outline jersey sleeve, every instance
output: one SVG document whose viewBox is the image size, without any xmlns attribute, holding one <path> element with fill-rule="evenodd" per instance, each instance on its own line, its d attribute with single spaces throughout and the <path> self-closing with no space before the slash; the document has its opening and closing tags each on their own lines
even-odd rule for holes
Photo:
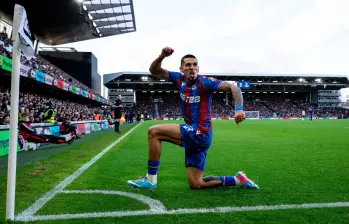
<svg viewBox="0 0 349 224">
<path fill-rule="evenodd" d="M 178 87 L 179 87 L 181 81 L 183 76 L 184 75 L 178 72 L 175 72 L 169 71 L 168 76 L 169 74 L 169 80 L 173 83 Z"/>
<path fill-rule="evenodd" d="M 220 85 L 222 81 L 211 77 L 204 77 L 202 78 L 202 82 L 203 84 L 205 89 L 209 91 L 217 91 L 219 86 Z"/>
</svg>

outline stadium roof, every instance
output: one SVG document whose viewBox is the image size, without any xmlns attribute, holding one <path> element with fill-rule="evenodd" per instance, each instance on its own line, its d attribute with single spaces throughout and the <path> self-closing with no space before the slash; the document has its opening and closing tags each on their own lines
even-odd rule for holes
<svg viewBox="0 0 349 224">
<path fill-rule="evenodd" d="M 202 75 L 216 77 L 222 80 L 233 81 L 249 81 L 251 85 L 249 90 L 256 90 L 254 91 L 265 90 L 276 91 L 280 90 L 285 91 L 309 91 L 317 89 L 339 89 L 349 87 L 349 76 L 344 75 L 306 74 L 274 74 L 252 73 L 205 73 Z M 149 72 L 120 72 L 118 73 L 105 74 L 103 78 L 104 80 L 104 85 L 108 88 L 127 88 L 139 90 L 158 89 L 158 90 L 171 89 L 175 88 L 171 82 L 159 79 L 153 76 L 151 76 Z"/>
<path fill-rule="evenodd" d="M 135 32 L 136 28 L 134 12 L 133 5 L 133 0 L 92 0 L 88 1 L 83 1 L 83 9 L 88 12 L 88 15 L 91 20 L 93 20 L 93 24 L 100 32 L 103 36 L 107 36 L 116 35 L 124 33 Z"/>
<path fill-rule="evenodd" d="M 46 45 L 57 45 L 98 38 L 135 32 L 136 28 L 133 4 L 133 0 L 92 0 L 88 1 L 84 0 L 46 0 L 42 1 L 34 0 L 3 0 L 0 6 L 0 18 L 11 25 L 13 18 L 13 14 L 15 2 L 25 7 L 27 14 L 31 30 L 37 39 Z"/>
<path fill-rule="evenodd" d="M 75 48 L 71 47 L 40 47 L 38 48 L 42 51 L 50 51 L 65 52 L 78 52 Z"/>
</svg>

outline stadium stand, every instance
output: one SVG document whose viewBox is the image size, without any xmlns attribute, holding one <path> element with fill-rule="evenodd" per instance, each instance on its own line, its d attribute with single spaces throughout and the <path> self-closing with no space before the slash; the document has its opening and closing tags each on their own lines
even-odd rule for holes
<svg viewBox="0 0 349 224">
<path fill-rule="evenodd" d="M 32 121 L 38 123 L 42 122 L 43 110 L 45 104 L 51 102 L 56 111 L 55 121 L 61 121 L 64 117 L 73 120 L 71 121 L 93 120 L 93 113 L 101 110 L 101 106 L 92 106 L 88 104 L 82 104 L 81 101 L 71 102 L 64 99 L 57 99 L 54 93 L 52 94 L 52 90 L 48 90 L 51 92 L 50 96 L 42 94 L 33 93 L 34 87 L 31 91 L 28 87 L 27 92 L 23 92 L 21 87 L 19 111 L 20 114 L 24 112 L 30 113 Z M 39 56 L 37 55 L 30 62 L 23 57 L 21 59 L 21 64 L 29 67 L 34 70 L 36 69 L 55 78 L 68 83 L 88 92 L 92 92 L 92 90 L 80 82 Z M 6 82 L 6 72 L 2 70 L 2 74 L 0 90 L 1 109 L 0 112 L 0 124 L 6 124 L 10 114 L 10 105 L 9 107 L 10 97 L 9 90 L 10 84 L 8 79 Z M 12 45 L 11 40 L 9 40 L 6 33 L 2 32 L 0 35 L 0 54 L 11 59 Z M 102 97 L 95 94 L 100 100 Z M 35 85 L 40 86 L 36 82 Z M 104 115 L 104 111 L 100 112 Z"/>
<path fill-rule="evenodd" d="M 35 48 L 38 49 L 39 43 L 50 45 L 65 44 L 74 42 L 124 34 L 136 31 L 136 26 L 132 1 L 110 4 L 110 2 L 56 1 L 51 0 L 43 2 L 20 2 L 27 12 L 30 30 L 35 41 Z M 24 56 L 21 56 L 21 68 L 19 114 L 19 120 L 22 112 L 29 113 L 32 123 L 42 122 L 44 108 L 48 103 L 52 104 L 55 114 L 54 120 L 58 122 L 65 118 L 74 121 L 80 121 L 93 120 L 95 113 L 100 113 L 100 119 L 106 119 L 110 113 L 110 109 L 106 106 L 110 103 L 95 91 L 61 69 L 43 58 L 37 52 L 31 60 L 27 60 Z M 10 100 L 10 79 L 11 75 L 12 43 L 10 37 L 12 30 L 13 16 L 15 1 L 6 1 L 1 4 L 0 13 L 0 48 L 0 124 L 8 124 L 11 109 Z M 113 13 L 107 13 L 99 9 L 110 9 L 114 8 Z M 108 18 L 108 23 L 102 20 Z M 117 27 L 111 26 L 118 23 Z"/>
<path fill-rule="evenodd" d="M 95 3 L 78 1 L 46 1 L 39 3 L 34 3 L 22 2 L 21 4 L 26 8 L 31 31 L 36 42 L 36 49 L 38 49 L 38 43 L 43 43 L 49 45 L 65 44 L 83 40 L 93 39 L 116 35 L 124 34 L 136 31 L 136 27 L 132 1 L 120 3 L 110 4 L 102 2 Z M 109 102 L 90 88 L 61 69 L 43 58 L 38 53 L 31 60 L 27 60 L 23 55 L 21 58 L 21 72 L 19 118 L 22 112 L 26 112 L 30 114 L 33 123 L 42 122 L 43 114 L 43 109 L 47 103 L 51 103 L 55 112 L 55 116 L 54 120 L 58 122 L 65 118 L 75 121 L 80 121 L 93 120 L 93 114 L 98 112 L 101 116 L 101 120 L 107 118 L 110 113 L 109 108 L 105 107 Z M 8 120 L 11 108 L 10 101 L 10 89 L 11 64 L 4 66 L 6 62 L 11 62 L 12 56 L 12 42 L 10 38 L 12 28 L 12 24 L 14 5 L 14 1 L 7 1 L 2 3 L 0 11 L 0 19 L 2 30 L 0 30 L 0 100 L 1 105 L 0 116 L 0 124 L 8 124 Z M 106 13 L 99 10 L 102 9 L 114 8 L 113 13 Z M 108 23 L 99 20 L 99 17 L 107 19 L 112 18 Z M 127 9 L 126 13 L 117 11 L 122 8 Z M 118 27 L 105 28 L 114 24 L 118 24 Z M 80 31 L 76 32 L 71 29 L 72 26 Z M 57 18 L 59 18 L 59 25 L 57 25 Z M 117 16 L 117 20 L 112 20 Z M 127 25 L 127 29 L 122 28 Z M 45 21 L 41 20 L 45 17 Z M 91 14 L 94 15 L 92 19 Z"/>
<path fill-rule="evenodd" d="M 55 78 L 55 79 L 59 79 L 65 82 L 69 82 L 70 84 L 75 86 L 81 89 L 83 89 L 89 92 L 93 92 L 96 95 L 101 96 L 94 92 L 88 87 L 72 77 L 68 74 L 38 55 L 36 54 L 31 60 L 27 60 L 23 55 L 21 58 L 21 64 L 29 67 L 35 70 L 36 69 Z M 12 59 L 12 42 L 9 38 L 8 40 L 8 35 L 3 31 L 0 35 L 0 54 L 8 58 Z"/>
<path fill-rule="evenodd" d="M 339 98 L 339 88 L 349 87 L 349 81 L 348 77 L 342 76 L 324 76 L 321 81 L 315 76 L 297 75 L 289 76 L 273 75 L 239 74 L 207 74 L 211 76 L 224 80 L 232 81 L 241 86 L 239 79 L 244 83 L 248 82 L 248 88 L 242 87 L 244 98 L 245 111 L 259 111 L 259 119 L 271 118 L 276 119 L 295 119 L 302 118 L 302 110 L 307 114 L 309 107 L 313 108 L 314 119 L 339 119 L 348 118 L 348 110 L 342 107 Z M 135 108 L 126 110 L 126 114 L 131 110 L 137 113 L 143 113 L 148 114 L 155 119 L 181 119 L 181 107 L 178 93 L 173 87 L 172 83 L 157 79 L 146 72 L 120 72 L 120 73 L 105 74 L 105 86 L 109 88 L 109 100 L 112 101 L 117 94 L 124 94 L 131 103 L 132 99 L 136 104 Z M 212 117 L 216 119 L 225 119 L 232 118 L 234 114 L 234 110 L 230 105 L 232 100 L 230 94 L 216 93 L 213 98 L 212 107 L 213 108 Z M 135 93 L 135 99 L 128 95 L 130 91 Z"/>
<path fill-rule="evenodd" d="M 274 116 L 274 112 L 276 113 L 278 118 L 302 118 L 302 110 L 307 111 L 309 107 L 314 107 L 314 117 L 317 118 L 327 117 L 348 118 L 348 110 L 340 108 L 331 108 L 315 107 L 299 99 L 301 95 L 295 94 L 244 94 L 245 111 L 259 111 L 261 116 L 265 118 L 270 118 Z M 154 118 L 166 118 L 179 119 L 181 116 L 181 107 L 178 94 L 164 93 L 160 94 L 142 93 L 138 93 L 137 96 L 138 101 L 134 110 L 149 114 Z M 225 94 L 215 94 L 212 103 L 213 112 L 212 116 L 215 118 L 233 117 L 234 111 L 230 106 L 226 104 Z M 158 112 L 159 116 L 156 116 L 157 112 L 155 108 L 155 103 L 158 103 Z M 228 103 L 231 99 L 228 96 Z"/>
<path fill-rule="evenodd" d="M 29 113 L 31 121 L 31 123 L 42 123 L 43 113 L 45 105 L 50 102 L 55 110 L 55 121 L 62 121 L 63 118 L 68 119 L 74 121 L 80 121 L 93 120 L 93 114 L 97 111 L 102 114 L 102 119 L 104 116 L 104 112 L 101 107 L 82 104 L 82 103 L 71 102 L 51 97 L 40 95 L 33 93 L 20 92 L 19 117 L 23 113 Z M 4 122 L 5 118 L 10 116 L 10 112 L 11 108 L 9 104 L 10 98 L 9 89 L 4 89 L 4 88 L 0 90 L 0 99 L 2 103 L 0 113 L 0 125 L 6 125 L 10 123 Z"/>
<path fill-rule="evenodd" d="M 22 113 L 29 113 L 30 115 L 31 123 L 42 123 L 43 114 L 45 105 L 50 102 L 55 110 L 55 121 L 61 122 L 63 118 L 68 119 L 74 121 L 80 121 L 93 120 L 93 115 L 97 110 L 101 115 L 101 119 L 106 118 L 107 115 L 105 110 L 99 106 L 93 106 L 93 105 L 74 102 L 69 101 L 65 99 L 59 99 L 51 97 L 40 95 L 35 93 L 21 92 L 20 94 L 19 117 L 20 117 Z M 10 99 L 9 89 L 1 88 L 0 91 L 1 108 L 0 111 L 0 125 L 6 125 L 10 123 L 4 122 L 5 118 L 10 116 L 11 105 L 9 105 Z"/>
</svg>

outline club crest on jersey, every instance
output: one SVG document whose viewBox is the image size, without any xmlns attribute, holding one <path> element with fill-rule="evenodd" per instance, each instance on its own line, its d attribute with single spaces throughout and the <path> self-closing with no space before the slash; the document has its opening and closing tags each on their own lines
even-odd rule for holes
<svg viewBox="0 0 349 224">
<path fill-rule="evenodd" d="M 181 93 L 180 94 L 181 99 L 187 103 L 199 103 L 200 101 L 200 96 L 185 96 L 185 94 Z"/>
<path fill-rule="evenodd" d="M 196 85 L 193 85 L 191 89 L 194 91 L 197 89 Z"/>
</svg>

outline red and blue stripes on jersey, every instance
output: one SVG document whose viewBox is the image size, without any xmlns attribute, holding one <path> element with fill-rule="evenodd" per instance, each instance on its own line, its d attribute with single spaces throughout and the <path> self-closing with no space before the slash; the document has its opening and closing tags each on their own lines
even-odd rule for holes
<svg viewBox="0 0 349 224">
<path fill-rule="evenodd" d="M 192 115 L 195 113 L 195 105 L 191 105 L 190 101 L 190 97 L 192 97 L 193 96 L 192 91 L 190 87 L 186 85 L 183 89 L 184 95 L 186 100 L 182 100 L 182 108 L 184 116 L 184 119 L 187 124 L 190 125 L 191 125 L 193 120 L 195 124 L 195 120 L 194 120 Z M 182 89 L 180 92 L 182 93 Z"/>
<path fill-rule="evenodd" d="M 184 118 L 185 123 L 197 129 L 197 133 L 206 133 L 212 130 L 212 98 L 214 91 L 216 91 L 221 82 L 222 81 L 200 75 L 199 75 L 193 84 L 189 85 L 185 82 L 183 74 L 175 72 L 169 72 L 169 79 L 175 84 L 176 84 L 180 91 L 180 95 L 182 106 L 182 111 Z"/>
<path fill-rule="evenodd" d="M 184 78 L 185 77 L 181 76 L 177 78 L 176 78 L 175 82 L 177 86 L 177 88 L 180 88 L 180 86 L 182 82 L 183 80 L 184 82 Z"/>
<path fill-rule="evenodd" d="M 200 113 L 198 124 L 198 130 L 205 133 L 212 129 L 212 121 L 211 117 L 212 113 L 212 93 L 209 93 L 205 88 L 201 80 L 201 77 L 198 77 L 197 81 L 200 93 L 200 109 L 199 113 Z"/>
</svg>

